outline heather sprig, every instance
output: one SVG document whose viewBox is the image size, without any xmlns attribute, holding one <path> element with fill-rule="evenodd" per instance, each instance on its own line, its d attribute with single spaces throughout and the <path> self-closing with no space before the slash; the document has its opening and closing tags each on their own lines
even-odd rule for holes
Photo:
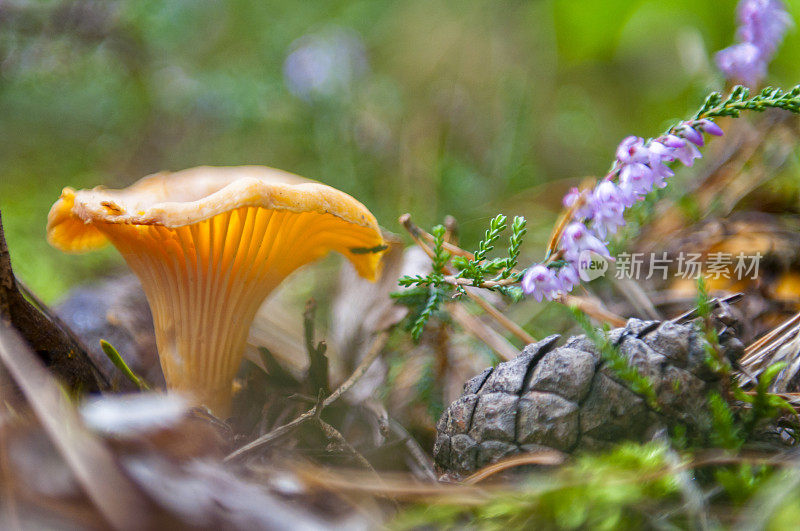
<svg viewBox="0 0 800 531">
<path fill-rule="evenodd" d="M 484 237 L 479 243 L 478 248 L 475 252 L 473 258 L 457 257 L 456 266 L 461 269 L 457 276 L 461 278 L 469 278 L 474 279 L 476 283 L 481 284 L 487 274 L 493 274 L 505 265 L 505 261 L 499 260 L 484 263 L 488 253 L 494 249 L 494 244 L 500 237 L 503 231 L 507 228 L 506 215 L 500 214 L 490 221 L 490 226 L 486 231 Z"/>
<path fill-rule="evenodd" d="M 493 218 L 474 255 L 464 252 L 451 257 L 443 242 L 445 227 L 437 226 L 432 233 L 434 270 L 428 275 L 406 276 L 399 280 L 400 285 L 412 289 L 395 294 L 396 298 L 418 309 L 413 329 L 418 338 L 425 323 L 447 294 L 459 297 L 467 286 L 477 287 L 499 292 L 517 301 L 524 294 L 539 300 L 553 300 L 569 292 L 580 283 L 579 263 L 585 253 L 594 253 L 610 259 L 607 239 L 625 224 L 625 212 L 655 189 L 665 187 L 676 165 L 692 166 L 695 160 L 703 156 L 698 148 L 705 146 L 705 135 L 721 136 L 724 132 L 713 120 L 723 116 L 739 117 L 742 111 L 762 112 L 773 107 L 800 114 L 800 84 L 787 91 L 776 88 L 766 88 L 752 96 L 746 87 L 736 86 L 727 97 L 717 92 L 711 93 L 691 119 L 677 122 L 656 138 L 627 137 L 619 145 L 611 169 L 594 187 L 582 190 L 573 187 L 564 198 L 565 216 L 559 224 L 543 261 L 533 264 L 523 271 L 515 269 L 526 230 L 525 218 L 515 218 L 511 226 L 512 232 L 506 257 L 489 259 L 489 253 L 494 250 L 502 232 L 508 228 L 506 216 L 500 215 Z"/>
<path fill-rule="evenodd" d="M 703 133 L 721 136 L 722 130 L 710 119 L 705 117 L 681 122 L 659 137 L 647 140 L 633 136 L 625 138 L 618 147 L 615 161 L 609 173 L 593 189 L 581 191 L 573 188 L 564 198 L 564 206 L 571 209 L 573 217 L 565 227 L 558 242 L 557 251 L 541 264 L 537 264 L 530 268 L 523 278 L 522 288 L 525 293 L 539 300 L 543 298 L 553 299 L 560 293 L 569 292 L 579 281 L 579 263 L 588 251 L 610 259 L 606 238 L 625 224 L 624 212 L 656 188 L 666 187 L 666 179 L 675 174 L 669 165 L 677 160 L 690 167 L 696 158 L 702 157 L 697 147 L 705 144 Z M 551 256 L 562 260 L 559 267 L 550 266 Z"/>
<path fill-rule="evenodd" d="M 766 87 L 754 96 L 750 96 L 750 89 L 737 85 L 725 99 L 719 92 L 711 93 L 706 99 L 703 105 L 695 115 L 695 119 L 711 119 L 726 116 L 739 117 L 741 111 L 746 110 L 761 112 L 771 108 L 783 109 L 795 113 L 800 113 L 800 84 L 785 92 L 781 88 Z"/>
<path fill-rule="evenodd" d="M 511 233 L 505 257 L 489 259 L 488 256 L 508 227 L 506 216 L 501 214 L 492 219 L 483 239 L 479 242 L 477 251 L 473 255 L 452 257 L 445 247 L 444 238 L 446 231 L 444 226 L 438 225 L 432 229 L 432 271 L 427 275 L 404 276 L 399 279 L 399 285 L 409 289 L 391 294 L 394 299 L 414 309 L 410 328 L 413 339 L 419 339 L 426 323 L 447 296 L 456 298 L 465 295 L 465 286 L 475 286 L 499 292 L 515 301 L 522 299 L 522 290 L 517 286 L 523 273 L 515 269 L 521 248 L 527 229 L 527 222 L 524 217 L 516 216 L 511 225 Z M 452 266 L 458 272 L 450 272 Z"/>
<path fill-rule="evenodd" d="M 671 166 L 678 162 L 688 167 L 693 165 L 695 159 L 702 157 L 699 148 L 705 145 L 704 135 L 722 136 L 723 130 L 712 120 L 724 116 L 738 117 L 744 110 L 761 112 L 769 108 L 778 108 L 796 113 L 800 113 L 800 84 L 789 91 L 768 87 L 751 98 L 749 88 L 736 86 L 726 98 L 715 92 L 708 96 L 693 118 L 676 123 L 658 137 L 646 140 L 640 137 L 631 136 L 624 139 L 618 147 L 615 160 L 609 172 L 594 188 L 587 190 L 572 189 L 564 198 L 564 206 L 571 209 L 573 216 L 561 234 L 557 250 L 548 254 L 546 260 L 529 268 L 522 279 L 522 290 L 538 300 L 556 298 L 559 293 L 569 292 L 578 282 L 578 270 L 583 253 L 590 252 L 610 259 L 606 238 L 625 223 L 624 212 L 656 188 L 663 188 L 674 173 Z"/>
</svg>

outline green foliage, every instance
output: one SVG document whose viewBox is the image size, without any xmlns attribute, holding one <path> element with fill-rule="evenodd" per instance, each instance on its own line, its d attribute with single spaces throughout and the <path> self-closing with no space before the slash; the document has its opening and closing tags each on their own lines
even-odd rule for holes
<svg viewBox="0 0 800 531">
<path fill-rule="evenodd" d="M 424 306 L 419 313 L 410 330 L 412 336 L 414 340 L 419 340 L 426 324 L 434 312 L 439 309 L 440 304 L 444 297 L 444 291 L 432 285 L 429 289 L 429 295 Z"/>
<path fill-rule="evenodd" d="M 107 341 L 101 338 L 100 343 L 101 349 L 118 370 L 141 390 L 150 390 L 150 388 L 146 381 L 134 373 L 127 364 L 119 353 L 117 349 Z"/>
<path fill-rule="evenodd" d="M 703 105 L 696 114 L 694 118 L 711 118 L 725 116 L 739 117 L 742 110 L 762 112 L 770 108 L 779 108 L 795 113 L 800 113 L 800 85 L 796 85 L 790 91 L 784 91 L 780 88 L 766 87 L 754 96 L 750 97 L 750 90 L 742 86 L 735 86 L 727 97 L 723 98 L 722 94 L 714 92 L 707 97 Z"/>
<path fill-rule="evenodd" d="M 653 410 L 660 410 L 653 382 L 648 378 L 640 373 L 636 368 L 630 365 L 627 358 L 620 353 L 618 348 L 609 341 L 607 330 L 599 330 L 592 325 L 585 313 L 577 309 L 572 309 L 574 317 L 586 335 L 598 349 L 603 359 L 608 366 L 620 380 L 626 383 L 629 389 L 643 398 Z"/>
<path fill-rule="evenodd" d="M 446 266 L 450 258 L 450 254 L 444 250 L 444 237 L 446 233 L 446 228 L 442 225 L 437 225 L 432 230 L 432 234 L 434 238 L 434 243 L 433 250 L 434 256 L 432 260 L 432 269 L 434 275 L 444 275 Z"/>
<path fill-rule="evenodd" d="M 724 356 L 719 340 L 717 332 L 713 325 L 711 320 L 712 314 L 712 301 L 709 296 L 704 277 L 700 276 L 697 281 L 697 290 L 696 303 L 697 313 L 700 318 L 700 329 L 705 339 L 704 346 L 706 355 L 705 362 L 713 372 L 719 375 L 723 378 L 729 378 L 732 368 L 730 363 Z"/>
<path fill-rule="evenodd" d="M 425 405 L 432 426 L 438 420 L 444 411 L 443 392 L 440 385 L 441 382 L 437 381 L 436 374 L 434 366 L 436 362 L 433 358 L 427 359 L 421 376 L 415 386 L 416 390 L 415 399 Z"/>
<path fill-rule="evenodd" d="M 740 428 L 737 424 L 736 418 L 734 414 L 727 403 L 719 393 L 715 392 L 711 392 L 708 396 L 708 404 L 712 422 L 712 430 L 710 435 L 711 443 L 715 446 L 730 450 L 737 450 L 743 445 L 745 441 Z"/>
<path fill-rule="evenodd" d="M 488 255 L 495 247 L 503 232 L 508 228 L 506 216 L 501 214 L 493 219 L 471 260 L 461 256 L 452 257 L 444 248 L 445 227 L 439 224 L 432 229 L 433 243 L 432 271 L 427 275 L 404 276 L 399 279 L 399 285 L 411 289 L 391 294 L 394 299 L 413 308 L 412 324 L 409 329 L 414 340 L 419 340 L 428 320 L 437 311 L 445 297 L 454 293 L 457 298 L 465 294 L 463 284 L 458 284 L 457 279 L 471 280 L 470 285 L 477 286 L 481 285 L 487 280 L 494 283 L 501 281 L 516 282 L 521 278 L 522 272 L 514 271 L 527 230 L 525 217 L 514 217 L 506 257 L 489 259 Z M 521 300 L 523 296 L 521 289 L 517 286 L 500 284 L 486 288 L 501 293 L 515 302 Z M 448 262 L 458 271 L 451 276 L 447 276 Z M 426 296 L 423 302 L 419 296 L 424 292 Z"/>
<path fill-rule="evenodd" d="M 783 361 L 770 366 L 760 375 L 753 394 L 746 393 L 732 380 L 733 397 L 746 407 L 733 408 L 718 392 L 711 392 L 708 397 L 708 404 L 712 422 L 712 429 L 710 435 L 710 443 L 715 446 L 729 450 L 739 450 L 756 432 L 758 427 L 767 422 L 772 422 L 783 414 L 795 415 L 795 411 L 789 403 L 781 397 L 768 391 L 769 385 L 786 365 Z"/>
<path fill-rule="evenodd" d="M 641 511 L 641 507 L 666 506 L 673 501 L 679 491 L 677 479 L 670 469 L 668 448 L 659 443 L 652 442 L 644 445 L 624 444 L 608 453 L 583 455 L 551 475 L 531 475 L 519 490 L 495 492 L 476 504 L 460 504 L 435 501 L 417 505 L 401 512 L 391 527 L 395 529 L 411 529 L 423 526 L 435 526 L 448 529 L 457 529 L 467 525 L 482 529 L 519 529 L 542 528 L 577 529 L 635 529 L 648 524 L 647 516 Z M 685 516 L 677 512 L 675 522 L 680 521 Z"/>
<path fill-rule="evenodd" d="M 494 243 L 499 239 L 501 234 L 507 227 L 506 218 L 503 214 L 499 214 L 490 221 L 490 226 L 486 231 L 483 238 L 478 245 L 478 249 L 474 253 L 474 259 L 470 260 L 463 258 L 454 264 L 462 270 L 457 275 L 458 278 L 472 278 L 475 284 L 480 284 L 484 282 L 485 274 L 495 273 L 505 266 L 506 261 L 499 260 L 483 263 L 488 253 L 494 249 Z"/>
<path fill-rule="evenodd" d="M 747 463 L 743 463 L 726 467 L 722 467 L 714 470 L 714 479 L 724 491 L 727 497 L 737 505 L 741 505 L 752 497 L 771 475 L 771 469 L 763 465 L 757 466 Z"/>
<path fill-rule="evenodd" d="M 445 295 L 451 288 L 443 283 L 446 265 L 450 259 L 450 254 L 444 248 L 444 237 L 447 229 L 442 225 L 437 225 L 431 230 L 434 238 L 432 265 L 432 272 L 428 275 L 405 276 L 399 279 L 399 284 L 404 287 L 413 288 L 404 292 L 397 292 L 390 294 L 394 299 L 413 308 L 411 323 L 409 330 L 414 340 L 419 340 L 426 324 L 434 312 L 438 310 Z M 423 303 L 420 299 L 422 292 L 426 294 Z"/>
<path fill-rule="evenodd" d="M 778 362 L 765 369 L 759 377 L 755 389 L 755 394 L 744 393 L 740 387 L 735 387 L 735 397 L 750 406 L 744 415 L 744 428 L 748 434 L 752 433 L 762 421 L 772 420 L 783 414 L 796 415 L 795 410 L 785 399 L 768 391 L 770 385 L 777 375 L 787 366 L 787 362 Z"/>
<path fill-rule="evenodd" d="M 508 257 L 501 273 L 501 278 L 508 278 L 511 274 L 512 270 L 516 267 L 522 244 L 524 237 L 527 232 L 527 220 L 523 217 L 519 216 L 515 216 L 512 225 L 512 233 L 510 237 L 508 251 Z"/>
</svg>

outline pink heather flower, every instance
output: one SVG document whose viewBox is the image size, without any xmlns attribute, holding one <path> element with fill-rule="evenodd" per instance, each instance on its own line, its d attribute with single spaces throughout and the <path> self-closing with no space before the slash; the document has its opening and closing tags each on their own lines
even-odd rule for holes
<svg viewBox="0 0 800 531">
<path fill-rule="evenodd" d="M 639 163 L 625 165 L 620 171 L 619 178 L 619 188 L 622 193 L 622 199 L 626 207 L 630 207 L 653 189 L 653 172 L 649 166 Z"/>
<path fill-rule="evenodd" d="M 556 274 L 556 281 L 557 291 L 561 291 L 567 293 L 571 291 L 574 287 L 580 283 L 580 279 L 578 271 L 573 263 L 569 262 L 559 269 Z"/>
<path fill-rule="evenodd" d="M 676 158 L 684 165 L 688 167 L 692 167 L 694 159 L 701 158 L 702 156 L 700 152 L 694 144 L 690 142 L 686 142 L 682 148 L 678 148 L 673 151 Z"/>
<path fill-rule="evenodd" d="M 625 224 L 624 211 L 655 188 L 666 186 L 666 179 L 675 174 L 666 164 L 677 160 L 686 166 L 692 166 L 695 159 L 702 156 L 697 147 L 704 144 L 703 133 L 720 136 L 723 130 L 709 118 L 682 122 L 672 132 L 647 142 L 637 136 L 629 136 L 620 143 L 616 152 L 616 171 L 610 174 L 598 184 L 587 197 L 586 204 L 576 211 L 573 220 L 564 230 L 559 246 L 567 263 L 556 271 L 542 264 L 537 264 L 528 269 L 522 279 L 522 290 L 540 301 L 544 298 L 551 299 L 559 292 L 570 292 L 581 280 L 576 266 L 582 251 L 590 251 L 611 258 L 604 239 Z M 581 192 L 573 186 L 563 199 L 564 206 L 570 208 L 580 196 Z M 583 219 L 590 223 L 591 230 L 584 224 Z M 613 182 L 614 176 L 618 177 L 618 183 Z"/>
<path fill-rule="evenodd" d="M 624 164 L 637 163 L 643 163 L 648 161 L 649 155 L 643 139 L 635 136 L 628 136 L 619 145 L 616 154 L 618 161 Z"/>
<path fill-rule="evenodd" d="M 565 259 L 572 262 L 577 261 L 581 252 L 587 250 L 592 251 L 606 257 L 610 257 L 610 254 L 605 244 L 596 236 L 581 222 L 574 221 L 565 228 L 561 241 L 561 248 L 563 249 Z"/>
<path fill-rule="evenodd" d="M 577 201 L 581 194 L 580 190 L 576 187 L 572 187 L 568 193 L 564 197 L 562 201 L 564 207 L 569 208 Z M 592 210 L 590 205 L 586 204 L 577 209 L 575 213 L 575 218 L 588 218 L 592 216 Z"/>
<path fill-rule="evenodd" d="M 675 160 L 674 149 L 669 147 L 657 140 L 653 140 L 649 145 L 650 157 L 650 161 L 649 166 L 652 172 L 652 178 L 654 187 L 662 188 L 666 186 L 665 179 L 672 177 L 675 173 L 665 164 Z"/>
<path fill-rule="evenodd" d="M 792 25 L 792 20 L 783 3 L 777 0 L 742 0 L 737 7 L 737 14 L 740 25 L 737 32 L 737 36 L 741 41 L 751 43 L 757 46 L 764 55 L 770 55 L 774 53 L 788 28 Z"/>
<path fill-rule="evenodd" d="M 605 238 L 608 234 L 612 234 L 616 232 L 618 227 L 625 224 L 624 215 L 626 204 L 622 191 L 612 181 L 604 180 L 595 188 L 590 199 L 590 203 L 593 211 L 592 222 L 592 228 L 600 237 Z"/>
<path fill-rule="evenodd" d="M 744 42 L 733 45 L 718 52 L 715 57 L 718 68 L 725 74 L 726 78 L 740 82 L 751 87 L 756 85 L 766 76 L 767 68 L 767 63 L 762 56 L 761 51 L 756 45 L 748 42 Z"/>
<path fill-rule="evenodd" d="M 750 86 L 755 86 L 766 76 L 767 66 L 788 28 L 792 25 L 792 21 L 783 3 L 778 0 L 741 0 L 737 8 L 739 26 L 736 34 L 740 42 L 717 53 L 715 58 L 718 66 L 728 79 L 738 80 Z"/>
<path fill-rule="evenodd" d="M 521 281 L 521 286 L 524 293 L 529 296 L 533 296 L 537 301 L 541 301 L 543 298 L 552 299 L 556 290 L 558 289 L 558 283 L 555 272 L 551 269 L 541 264 L 536 264 L 526 270 Z"/>
<path fill-rule="evenodd" d="M 657 139 L 652 141 L 649 145 L 650 158 L 649 163 L 652 169 L 656 165 L 666 162 L 671 162 L 675 160 L 673 153 L 674 148 L 665 144 L 663 139 Z M 682 140 L 680 146 L 682 146 L 684 142 Z"/>
</svg>

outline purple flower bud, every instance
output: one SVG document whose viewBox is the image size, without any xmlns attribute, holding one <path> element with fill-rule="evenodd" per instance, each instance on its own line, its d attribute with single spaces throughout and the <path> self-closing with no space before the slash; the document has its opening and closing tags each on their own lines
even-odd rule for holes
<svg viewBox="0 0 800 531">
<path fill-rule="evenodd" d="M 526 270 L 521 281 L 521 286 L 524 293 L 529 296 L 533 296 L 538 302 L 545 298 L 552 299 L 558 283 L 554 272 L 549 268 L 541 264 L 536 264 Z"/>
<path fill-rule="evenodd" d="M 693 125 L 694 128 L 709 134 L 716 136 L 723 136 L 724 134 L 723 130 L 715 123 L 708 119 L 702 119 L 694 122 Z"/>
<path fill-rule="evenodd" d="M 688 124 L 690 123 L 684 122 L 675 129 L 678 134 L 688 140 L 692 143 L 698 146 L 703 146 L 705 142 L 702 134 Z"/>
<path fill-rule="evenodd" d="M 685 142 L 686 141 L 673 134 L 668 134 L 657 139 L 657 141 L 667 147 L 674 148 L 679 148 L 684 146 Z"/>
<path fill-rule="evenodd" d="M 580 192 L 577 187 L 572 187 L 569 191 L 564 197 L 562 201 L 564 207 L 567 208 L 571 207 L 573 205 L 580 195 Z"/>
</svg>

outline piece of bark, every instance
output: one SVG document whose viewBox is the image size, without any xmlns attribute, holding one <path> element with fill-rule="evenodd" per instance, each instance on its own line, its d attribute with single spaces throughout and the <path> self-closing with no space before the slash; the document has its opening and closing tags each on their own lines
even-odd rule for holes
<svg viewBox="0 0 800 531">
<path fill-rule="evenodd" d="M 108 388 L 108 382 L 88 356 L 84 347 L 66 330 L 60 327 L 51 319 L 27 300 L 20 291 L 14 275 L 2 225 L 2 217 L 0 212 L 0 318 L 1 326 L 11 327 L 17 330 L 48 368 L 60 378 L 69 389 L 76 392 L 97 392 Z"/>
</svg>

